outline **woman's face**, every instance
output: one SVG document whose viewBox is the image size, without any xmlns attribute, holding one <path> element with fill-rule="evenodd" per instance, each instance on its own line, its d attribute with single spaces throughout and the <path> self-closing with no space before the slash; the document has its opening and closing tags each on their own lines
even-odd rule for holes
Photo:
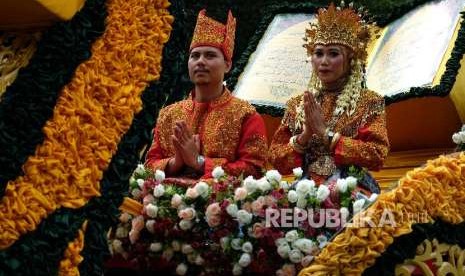
<svg viewBox="0 0 465 276">
<path fill-rule="evenodd" d="M 348 54 L 349 50 L 345 46 L 337 45 L 316 45 L 311 58 L 311 62 L 314 70 L 321 81 L 325 86 L 329 86 L 347 74 L 349 69 L 349 59 Z"/>
</svg>

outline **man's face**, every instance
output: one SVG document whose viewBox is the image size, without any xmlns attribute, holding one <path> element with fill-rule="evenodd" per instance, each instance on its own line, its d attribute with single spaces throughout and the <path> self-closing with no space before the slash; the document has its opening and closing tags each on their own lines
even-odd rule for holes
<svg viewBox="0 0 465 276">
<path fill-rule="evenodd" d="M 201 46 L 193 49 L 190 53 L 188 64 L 189 75 L 192 82 L 197 85 L 207 84 L 214 83 L 222 83 L 224 78 L 224 73 L 228 73 L 231 67 L 231 62 L 226 61 L 222 52 L 218 48 L 207 46 Z"/>
</svg>

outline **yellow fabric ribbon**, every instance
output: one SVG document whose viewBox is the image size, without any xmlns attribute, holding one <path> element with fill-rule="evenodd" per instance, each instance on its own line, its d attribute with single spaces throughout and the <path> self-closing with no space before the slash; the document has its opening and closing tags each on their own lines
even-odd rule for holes
<svg viewBox="0 0 465 276">
<path fill-rule="evenodd" d="M 100 195 L 100 182 L 122 136 L 129 128 L 135 115 L 142 107 L 140 95 L 150 81 L 160 78 L 161 60 L 163 45 L 168 41 L 173 20 L 167 9 L 170 4 L 167 0 L 108 0 L 107 26 L 104 34 L 92 46 L 92 57 L 78 67 L 72 80 L 62 91 L 54 110 L 53 116 L 44 127 L 44 142 L 38 146 L 34 155 L 28 158 L 23 167 L 24 176 L 8 183 L 5 194 L 0 203 L 0 250 L 8 247 L 23 234 L 34 230 L 43 218 L 60 207 L 79 208 L 86 204 L 89 199 Z"/>
</svg>

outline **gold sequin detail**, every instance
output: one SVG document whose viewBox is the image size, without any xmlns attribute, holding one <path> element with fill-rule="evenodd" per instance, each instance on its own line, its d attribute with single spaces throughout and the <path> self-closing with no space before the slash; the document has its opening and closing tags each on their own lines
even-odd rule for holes
<svg viewBox="0 0 465 276">
<path fill-rule="evenodd" d="M 239 99 L 232 96 L 226 88 L 222 96 L 207 106 L 201 105 L 192 100 L 192 96 L 188 99 L 174 104 L 162 109 L 157 122 L 160 144 L 163 151 L 163 156 L 174 156 L 174 150 L 172 146 L 170 135 L 172 135 L 174 123 L 179 120 L 184 120 L 190 123 L 194 114 L 201 114 L 201 118 L 195 120 L 200 123 L 196 127 L 194 133 L 199 134 L 202 146 L 201 150 L 201 154 L 207 157 L 214 158 L 223 158 L 228 162 L 232 162 L 238 159 L 237 151 L 241 137 L 242 126 L 245 119 L 249 116 L 256 113 L 255 108 L 245 101 Z M 266 152 L 266 137 L 261 137 L 252 136 L 246 143 L 246 147 L 250 147 L 251 152 L 260 147 L 260 153 Z M 200 106 L 206 110 L 203 112 L 197 111 Z M 218 165 L 222 165 L 225 160 L 220 160 Z M 263 158 L 258 159 L 263 160 Z"/>
</svg>

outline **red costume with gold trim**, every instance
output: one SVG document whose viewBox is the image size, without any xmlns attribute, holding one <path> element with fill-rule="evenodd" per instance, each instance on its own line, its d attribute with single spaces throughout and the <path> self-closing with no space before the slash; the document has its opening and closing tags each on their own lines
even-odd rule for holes
<svg viewBox="0 0 465 276">
<path fill-rule="evenodd" d="M 257 113 L 252 105 L 231 95 L 230 91 L 226 87 L 221 97 L 209 103 L 199 103 L 194 100 L 193 91 L 188 99 L 163 108 L 160 112 L 154 134 L 153 143 L 147 155 L 145 165 L 154 170 L 164 170 L 170 157 L 174 157 L 174 148 L 171 142 L 175 122 L 179 120 L 185 120 L 195 134 L 199 134 L 201 145 L 200 153 L 206 157 L 203 178 L 211 178 L 211 172 L 217 166 L 221 166 L 229 175 L 250 175 L 259 176 L 265 164 L 265 153 L 267 149 L 266 131 L 262 117 Z"/>
<path fill-rule="evenodd" d="M 385 121 L 384 100 L 380 95 L 368 90 L 363 90 L 355 112 L 351 117 L 344 113 L 337 121 L 335 125 L 334 130 L 342 135 L 331 154 L 334 159 L 336 166 L 349 165 L 356 165 L 375 170 L 380 168 L 389 150 L 389 144 Z M 303 154 L 296 152 L 289 143 L 291 137 L 302 132 L 301 128 L 298 131 L 295 125 L 298 105 L 302 102 L 303 94 L 289 100 L 287 104 L 287 109 L 280 126 L 276 132 L 272 141 L 269 152 L 269 160 L 273 167 L 278 169 L 281 173 L 286 174 L 292 173 L 292 169 L 303 165 Z M 326 123 L 332 118 L 334 109 L 336 105 L 337 93 L 322 93 L 320 102 Z"/>
</svg>

